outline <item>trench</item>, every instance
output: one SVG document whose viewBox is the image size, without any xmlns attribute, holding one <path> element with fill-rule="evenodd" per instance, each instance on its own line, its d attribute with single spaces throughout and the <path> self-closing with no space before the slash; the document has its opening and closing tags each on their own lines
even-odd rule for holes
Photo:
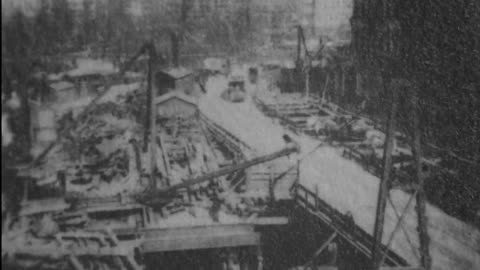
<svg viewBox="0 0 480 270">
<path fill-rule="evenodd" d="M 261 233 L 261 246 L 263 258 L 263 270 L 276 270 L 291 269 L 303 265 L 311 259 L 316 266 L 336 266 L 338 270 L 360 270 L 367 269 L 370 261 L 368 257 L 360 253 L 353 247 L 339 236 L 335 237 L 333 241 L 337 246 L 337 252 L 333 252 L 326 249 L 315 258 L 313 254 L 331 237 L 334 231 L 322 223 L 305 209 L 292 201 L 279 201 L 272 210 L 275 214 L 289 216 L 289 225 L 263 227 L 257 231 Z M 144 254 L 145 270 L 167 269 L 192 270 L 210 269 L 214 270 L 231 269 L 258 269 L 256 247 L 238 247 L 232 248 L 194 250 Z M 229 254 L 232 250 L 236 255 L 234 261 L 238 262 L 238 268 L 232 267 L 227 263 Z"/>
</svg>

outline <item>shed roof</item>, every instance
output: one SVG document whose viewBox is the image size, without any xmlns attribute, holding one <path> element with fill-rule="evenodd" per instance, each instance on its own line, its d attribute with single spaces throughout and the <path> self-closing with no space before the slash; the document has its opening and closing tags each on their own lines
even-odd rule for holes
<svg viewBox="0 0 480 270">
<path fill-rule="evenodd" d="M 160 104 L 172 99 L 178 99 L 190 104 L 197 106 L 197 104 L 196 100 L 192 97 L 178 91 L 173 91 L 156 98 L 155 100 L 155 104 Z"/>
<path fill-rule="evenodd" d="M 73 77 L 78 77 L 92 75 L 110 75 L 118 72 L 118 68 L 115 68 L 113 64 L 105 61 L 92 59 L 78 59 L 77 62 L 78 67 L 67 72 L 66 71 L 66 75 Z"/>
<path fill-rule="evenodd" d="M 51 81 L 52 82 L 58 81 L 62 80 L 65 74 L 62 72 L 60 73 L 52 73 L 47 75 L 47 80 Z"/>
<path fill-rule="evenodd" d="M 74 84 L 67 81 L 57 81 L 59 82 L 54 82 L 49 85 L 50 88 L 56 91 L 62 91 L 67 90 L 73 88 L 74 88 Z"/>
<path fill-rule="evenodd" d="M 166 74 L 176 80 L 179 79 L 181 79 L 188 76 L 192 74 L 192 71 L 182 67 L 178 68 L 172 68 L 160 71 L 162 73 Z"/>
<path fill-rule="evenodd" d="M 215 71 L 220 71 L 222 70 L 222 66 L 226 64 L 226 59 L 218 58 L 211 57 L 204 60 L 204 65 L 205 69 Z"/>
</svg>

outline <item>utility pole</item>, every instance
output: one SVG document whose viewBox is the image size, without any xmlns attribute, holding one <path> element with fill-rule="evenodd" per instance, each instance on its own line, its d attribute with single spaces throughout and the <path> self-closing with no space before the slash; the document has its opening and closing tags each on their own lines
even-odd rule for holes
<svg viewBox="0 0 480 270">
<path fill-rule="evenodd" d="M 391 67 L 387 64 L 383 62 L 382 66 L 385 75 L 383 77 L 384 88 L 390 100 L 390 109 L 387 121 L 387 131 L 383 155 L 383 172 L 379 188 L 377 202 L 376 216 L 374 228 L 374 243 L 372 251 L 372 269 L 377 270 L 381 267 L 382 259 L 382 241 L 384 226 L 386 203 L 389 195 L 389 191 L 391 184 L 392 158 L 392 154 L 394 146 L 394 139 L 397 114 L 398 100 L 398 92 L 397 85 L 393 85 Z M 382 13 L 382 18 L 385 22 L 389 13 L 389 6 L 385 3 Z M 384 49 L 385 53 L 389 54 L 393 51 L 388 47 Z M 390 45 L 390 34 L 387 38 Z"/>
<path fill-rule="evenodd" d="M 374 230 L 374 244 L 372 252 L 373 258 L 372 270 L 378 270 L 380 266 L 382 256 L 381 251 L 385 214 L 386 203 L 389 195 L 389 189 L 391 185 L 391 179 L 390 179 L 392 168 L 392 155 L 394 144 L 394 139 L 398 101 L 398 91 L 393 87 L 387 87 L 389 88 L 391 104 L 390 110 L 387 121 L 387 132 L 383 155 L 383 172 L 379 188 L 378 194 L 376 216 Z M 383 82 L 386 84 L 389 82 Z"/>
<path fill-rule="evenodd" d="M 379 41 L 387 46 L 382 46 L 380 55 L 373 58 L 379 58 L 375 64 L 378 64 L 382 70 L 382 76 L 384 83 L 384 90 L 388 96 L 391 104 L 387 122 L 387 129 L 386 140 L 384 148 L 383 165 L 383 172 L 378 193 L 378 197 L 375 223 L 374 230 L 374 244 L 372 250 L 372 263 L 369 269 L 378 270 L 382 267 L 382 263 L 385 255 L 382 249 L 382 240 L 384 229 L 386 202 L 389 201 L 395 210 L 393 203 L 389 197 L 389 190 L 391 186 L 392 154 L 394 146 L 394 137 L 400 91 L 403 88 L 409 88 L 411 96 L 411 106 L 404 109 L 412 112 L 414 135 L 412 149 L 413 150 L 415 166 L 415 176 L 411 176 L 416 180 L 416 193 L 412 195 L 411 200 L 415 195 L 417 206 L 416 208 L 418 220 L 418 234 L 420 243 L 421 263 L 422 270 L 431 270 L 431 258 L 429 252 L 429 238 L 427 228 L 426 203 L 426 196 L 424 190 L 424 185 L 425 177 L 422 170 L 421 131 L 418 112 L 419 105 L 418 100 L 418 87 L 409 83 L 404 83 L 409 81 L 403 77 L 410 73 L 403 71 L 399 72 L 398 69 L 403 69 L 398 60 L 396 60 L 397 52 L 395 41 L 396 31 L 398 31 L 393 10 L 392 1 L 388 0 L 383 0 L 383 9 L 377 17 L 381 18 L 377 23 L 380 25 L 387 25 L 387 28 L 381 27 L 379 31 L 381 35 L 373 37 L 381 40 L 374 40 L 370 46 L 374 45 Z M 402 216 L 397 215 L 398 221 L 387 245 L 388 249 L 396 231 L 402 225 L 403 219 L 403 213 Z M 407 213 L 409 203 L 402 212 Z M 370 43 L 372 40 L 366 40 Z"/>
<path fill-rule="evenodd" d="M 417 90 L 417 87 L 413 87 L 411 94 L 414 132 L 413 151 L 416 171 L 417 189 L 418 187 L 416 198 L 417 207 L 416 207 L 418 222 L 418 228 L 420 244 L 421 262 L 422 267 L 426 270 L 431 270 L 431 259 L 429 251 L 429 246 L 430 240 L 427 229 L 428 221 L 426 214 L 426 195 L 424 189 L 425 176 L 422 170 L 421 130 L 418 112 L 419 102 Z"/>
</svg>

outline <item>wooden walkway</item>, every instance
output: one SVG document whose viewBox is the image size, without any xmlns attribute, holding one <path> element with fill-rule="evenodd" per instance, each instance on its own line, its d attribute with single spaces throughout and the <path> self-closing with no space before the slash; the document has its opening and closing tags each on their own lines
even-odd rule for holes
<svg viewBox="0 0 480 270">
<path fill-rule="evenodd" d="M 354 223 L 354 220 L 343 214 L 338 211 L 324 201 L 316 194 L 300 184 L 296 183 L 292 188 L 296 205 L 300 206 L 307 210 L 312 216 L 316 217 L 319 222 L 329 227 L 359 251 L 369 258 L 372 257 L 371 251 L 373 246 L 374 240 L 372 236 Z M 401 257 L 391 250 L 387 250 L 385 246 L 382 246 L 382 250 L 386 253 L 385 259 L 385 263 L 390 266 L 408 266 L 408 263 Z"/>
</svg>

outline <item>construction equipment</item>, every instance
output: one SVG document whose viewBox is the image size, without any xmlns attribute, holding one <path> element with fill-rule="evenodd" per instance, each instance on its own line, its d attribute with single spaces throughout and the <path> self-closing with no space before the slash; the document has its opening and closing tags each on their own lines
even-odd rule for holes
<svg viewBox="0 0 480 270">
<path fill-rule="evenodd" d="M 222 98 L 227 101 L 236 103 L 239 102 L 243 102 L 245 99 L 246 95 L 244 78 L 240 76 L 233 76 L 230 80 L 228 87 L 221 95 Z"/>
<path fill-rule="evenodd" d="M 233 173 L 237 171 L 243 170 L 255 165 L 263 163 L 282 157 L 287 156 L 293 153 L 298 153 L 300 149 L 299 148 L 298 144 L 292 141 L 291 143 L 287 144 L 287 147 L 274 153 L 257 157 L 216 171 L 205 174 L 201 176 L 185 180 L 184 182 L 179 184 L 173 185 L 165 189 L 157 189 L 142 195 L 137 198 L 141 201 L 148 204 L 157 199 L 161 199 L 165 197 L 170 197 L 174 194 L 180 189 L 184 188 L 188 188 L 192 186 L 203 182 L 212 180 L 221 176 L 227 175 Z"/>
</svg>

